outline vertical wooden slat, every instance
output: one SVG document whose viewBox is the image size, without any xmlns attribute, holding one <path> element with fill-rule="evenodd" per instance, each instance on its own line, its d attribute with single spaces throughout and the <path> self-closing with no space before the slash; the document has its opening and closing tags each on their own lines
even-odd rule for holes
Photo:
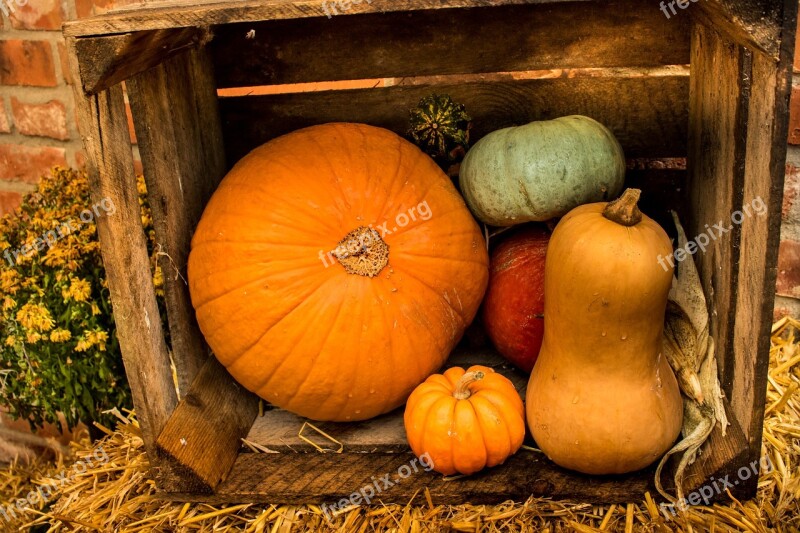
<svg viewBox="0 0 800 533">
<path fill-rule="evenodd" d="M 175 407 L 177 399 L 171 376 L 169 355 L 165 341 L 155 295 L 138 200 L 131 148 L 131 141 L 125 120 L 125 106 L 122 88 L 118 85 L 90 97 L 83 92 L 81 84 L 75 83 L 74 88 L 79 127 L 87 155 L 87 167 L 93 200 L 109 199 L 116 207 L 115 215 L 98 218 L 97 225 L 122 355 L 146 449 L 152 460 L 155 440 Z M 80 59 L 76 52 L 75 39 L 68 39 L 69 59 L 73 79 L 80 80 Z"/>
<path fill-rule="evenodd" d="M 156 67 L 135 76 L 126 82 L 147 185 L 157 239 L 160 250 L 159 263 L 164 274 L 166 302 L 172 352 L 181 393 L 186 392 L 209 353 L 197 325 L 186 282 L 186 269 L 192 233 L 208 200 L 225 173 L 225 162 L 213 69 L 204 49 L 194 49 L 167 60 Z"/>
<path fill-rule="evenodd" d="M 770 55 L 754 53 L 749 79 L 752 83 L 746 148 L 748 153 L 745 171 L 744 195 L 745 207 L 750 203 L 752 215 L 747 217 L 742 225 L 739 275 L 732 348 L 734 361 L 734 382 L 731 393 L 731 405 L 749 441 L 751 461 L 760 455 L 765 399 L 764 391 L 768 370 L 771 327 L 777 271 L 777 256 L 779 243 L 788 128 L 788 114 L 798 2 L 790 0 L 783 3 L 783 23 L 779 49 L 780 55 L 777 64 Z M 752 201 L 760 197 L 768 211 L 765 216 L 753 212 Z"/>
<path fill-rule="evenodd" d="M 689 113 L 690 121 L 688 160 L 689 180 L 689 199 L 692 216 L 688 223 L 688 232 L 690 239 L 703 233 L 709 235 L 710 243 L 705 252 L 700 251 L 695 256 L 711 314 L 710 329 L 715 341 L 722 385 L 728 395 L 732 386 L 734 362 L 730 346 L 737 286 L 735 282 L 738 270 L 740 228 L 731 223 L 731 214 L 741 206 L 744 175 L 744 143 L 746 128 L 746 117 L 742 111 L 746 109 L 748 89 L 743 82 L 743 69 L 750 59 L 743 47 L 725 41 L 715 30 L 696 23 L 693 30 Z M 720 223 L 727 231 L 722 234 L 714 226 Z"/>
</svg>

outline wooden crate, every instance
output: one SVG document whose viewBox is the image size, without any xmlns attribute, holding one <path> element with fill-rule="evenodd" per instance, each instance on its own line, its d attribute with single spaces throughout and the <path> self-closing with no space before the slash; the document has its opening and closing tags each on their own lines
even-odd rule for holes
<svg viewBox="0 0 800 533">
<path fill-rule="evenodd" d="M 110 197 L 118 207 L 116 215 L 99 219 L 98 225 L 124 360 L 145 445 L 163 495 L 178 501 L 332 503 L 400 468 L 411 460 L 399 412 L 359 424 L 318 424 L 343 443 L 343 453 L 321 453 L 297 436 L 303 420 L 275 408 L 258 417 L 259 401 L 236 384 L 210 354 L 196 325 L 184 278 L 191 234 L 210 195 L 229 167 L 252 147 L 299 127 L 332 121 L 365 122 L 405 133 L 408 110 L 425 94 L 444 91 L 465 104 L 475 119 L 475 138 L 500 127 L 575 113 L 590 115 L 612 128 L 631 162 L 627 182 L 645 189 L 646 211 L 665 223 L 667 209 L 678 209 L 693 236 L 760 196 L 769 207 L 768 215 L 749 217 L 698 257 L 732 425 L 724 438 L 717 430 L 687 478 L 687 489 L 735 472 L 759 458 L 782 197 L 797 0 L 744 0 L 691 2 L 668 19 L 655 3 L 632 0 L 593 1 L 527 0 L 376 0 L 351 4 L 347 12 L 328 18 L 321 0 L 239 0 L 191 3 L 167 2 L 133 7 L 65 25 L 81 130 L 87 151 L 94 200 Z M 425 486 L 439 503 L 522 501 L 531 495 L 604 502 L 635 500 L 652 488 L 652 470 L 616 477 L 585 477 L 556 467 L 540 454 L 523 450 L 502 466 L 456 482 L 422 471 L 379 493 L 381 501 L 406 503 Z M 170 349 L 161 328 L 140 221 L 122 82 L 131 105 L 164 266 Z M 389 78 L 389 86 L 290 93 L 278 85 Z M 524 387 L 526 379 L 474 342 L 462 345 L 450 362 L 488 361 Z M 754 496 L 757 481 L 752 477 L 734 487 L 738 497 Z M 276 453 L 253 453 L 242 445 L 242 437 Z M 183 398 L 177 398 L 170 368 L 173 357 Z M 322 438 L 306 426 L 303 434 L 326 445 Z"/>
</svg>

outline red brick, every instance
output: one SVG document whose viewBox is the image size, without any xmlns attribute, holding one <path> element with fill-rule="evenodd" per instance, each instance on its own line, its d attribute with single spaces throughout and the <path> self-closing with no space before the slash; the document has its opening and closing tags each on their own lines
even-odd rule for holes
<svg viewBox="0 0 800 533">
<path fill-rule="evenodd" d="M 22 198 L 22 194 L 14 191 L 0 191 L 0 216 L 4 215 L 14 210 L 21 204 Z"/>
<path fill-rule="evenodd" d="M 23 135 L 48 137 L 61 140 L 69 139 L 66 121 L 66 108 L 63 102 L 53 100 L 44 104 L 30 104 L 21 101 L 13 96 L 11 102 L 12 112 L 17 129 Z"/>
<path fill-rule="evenodd" d="M 0 133 L 10 133 L 10 124 L 5 108 L 5 103 L 3 98 L 0 98 Z"/>
<path fill-rule="evenodd" d="M 19 85 L 53 87 L 57 85 L 54 61 L 51 44 L 45 41 L 9 40 L 0 40 L 0 85 Z"/>
<path fill-rule="evenodd" d="M 143 175 L 143 166 L 141 160 L 135 158 L 133 162 L 135 174 L 138 176 Z"/>
<path fill-rule="evenodd" d="M 800 298 L 800 242 L 789 240 L 784 240 L 780 243 L 778 259 L 778 276 L 776 290 L 778 295 Z"/>
<path fill-rule="evenodd" d="M 83 151 L 79 151 L 75 153 L 75 158 L 76 166 L 80 169 L 84 169 L 86 165 L 86 159 L 85 155 Z"/>
<path fill-rule="evenodd" d="M 64 19 L 64 12 L 60 0 L 30 0 L 21 7 L 16 1 L 9 4 L 13 6 L 14 11 L 9 17 L 12 27 L 16 29 L 31 30 L 60 30 Z"/>
<path fill-rule="evenodd" d="M 112 0 L 76 0 L 76 9 L 78 18 L 84 18 L 93 15 L 102 13 L 110 9 L 115 6 L 115 2 Z M 126 2 L 117 3 L 117 5 L 123 4 Z"/>
<path fill-rule="evenodd" d="M 0 180 L 20 180 L 31 183 L 37 183 L 40 177 L 49 172 L 52 167 L 57 166 L 67 167 L 65 150 L 61 148 L 47 147 L 38 147 L 8 144 L 0 144 Z"/>
<path fill-rule="evenodd" d="M 60 41 L 57 44 L 58 53 L 61 66 L 62 75 L 64 80 L 67 84 L 72 84 L 72 80 L 71 73 L 69 66 L 67 54 L 65 44 Z"/>
</svg>

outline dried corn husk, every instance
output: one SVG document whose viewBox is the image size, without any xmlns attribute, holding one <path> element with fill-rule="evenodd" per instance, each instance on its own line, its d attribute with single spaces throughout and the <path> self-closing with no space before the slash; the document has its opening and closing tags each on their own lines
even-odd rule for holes
<svg viewBox="0 0 800 533">
<path fill-rule="evenodd" d="M 695 461 L 701 446 L 706 442 L 716 424 L 720 424 L 724 436 L 728 423 L 722 400 L 723 396 L 718 377 L 714 343 L 709 334 L 709 318 L 705 297 L 696 266 L 689 256 L 682 262 L 676 264 L 676 272 L 670 292 L 663 337 L 663 350 L 678 379 L 679 385 L 684 395 L 684 418 L 682 432 L 683 439 L 667 452 L 658 465 L 655 476 L 656 489 L 666 498 L 674 502 L 673 497 L 665 492 L 661 483 L 661 472 L 668 458 L 677 453 L 683 453 L 676 469 L 674 479 L 678 500 L 683 499 L 683 478 L 686 468 Z M 672 215 L 678 234 L 678 244 L 682 249 L 687 243 L 687 237 L 677 215 L 673 210 Z"/>
</svg>

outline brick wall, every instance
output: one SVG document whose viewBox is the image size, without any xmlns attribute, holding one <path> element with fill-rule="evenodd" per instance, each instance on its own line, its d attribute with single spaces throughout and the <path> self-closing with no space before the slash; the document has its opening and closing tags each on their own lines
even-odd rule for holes
<svg viewBox="0 0 800 533">
<path fill-rule="evenodd" d="M 99 13 L 112 7 L 112 0 L 7 0 L 1 0 L 4 9 L 0 14 L 0 214 L 10 211 L 20 203 L 23 194 L 32 189 L 40 176 L 56 165 L 79 167 L 83 164 L 82 146 L 76 126 L 75 113 L 61 29 L 64 21 Z"/>
<path fill-rule="evenodd" d="M 60 31 L 63 21 L 92 15 L 135 0 L 81 0 L 19 0 L 0 0 L 4 4 L 8 3 L 15 12 L 0 15 L 0 214 L 10 211 L 19 204 L 23 194 L 31 190 L 40 175 L 56 164 L 80 167 L 83 160 L 66 64 L 65 51 Z M 775 312 L 776 317 L 789 314 L 800 317 L 800 75 L 794 83 L 784 206 Z M 795 67 L 796 72 L 800 74 L 800 49 L 799 45 Z"/>
</svg>

